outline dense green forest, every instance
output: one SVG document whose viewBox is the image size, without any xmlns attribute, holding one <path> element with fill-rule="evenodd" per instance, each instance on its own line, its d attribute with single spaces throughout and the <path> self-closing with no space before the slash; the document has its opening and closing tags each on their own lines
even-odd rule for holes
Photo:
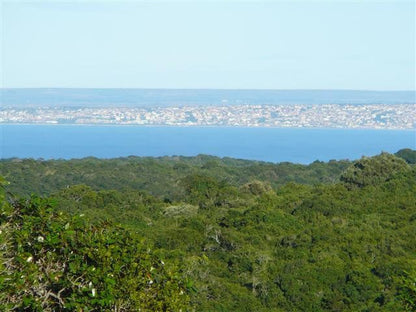
<svg viewBox="0 0 416 312">
<path fill-rule="evenodd" d="M 309 165 L 285 163 L 277 164 L 208 156 L 180 157 L 56 160 L 4 159 L 0 161 L 2 177 L 0 243 L 0 310 L 64 311 L 416 311 L 416 150 L 404 149 L 394 155 L 386 153 L 353 161 L 315 162 Z"/>
<path fill-rule="evenodd" d="M 96 190 L 134 190 L 145 191 L 155 196 L 180 200 L 183 196 L 183 189 L 179 182 L 192 175 L 202 175 L 237 187 L 254 180 L 266 181 L 275 187 L 290 182 L 306 184 L 336 182 L 343 171 L 351 164 L 347 161 L 332 161 L 325 163 L 317 161 L 307 166 L 289 163 L 274 164 L 270 163 L 200 155 L 196 157 L 163 157 L 157 158 L 132 156 L 127 158 L 107 159 L 88 158 L 69 160 L 6 159 L 0 160 L 1 173 L 11 184 L 8 189 L 16 194 L 27 195 L 34 193 L 42 195 L 48 195 L 69 185 L 84 184 L 90 186 Z"/>
</svg>

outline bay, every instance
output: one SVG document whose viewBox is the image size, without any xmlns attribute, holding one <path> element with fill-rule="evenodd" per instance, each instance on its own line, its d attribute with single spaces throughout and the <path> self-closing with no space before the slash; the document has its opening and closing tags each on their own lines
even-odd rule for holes
<svg viewBox="0 0 416 312">
<path fill-rule="evenodd" d="M 346 159 L 357 159 L 364 155 L 369 156 L 376 155 L 383 151 L 393 153 L 403 148 L 416 149 L 416 130 L 387 130 L 341 129 L 269 128 L 208 127 L 154 127 L 132 126 L 88 126 L 66 125 L 0 125 L 0 158 L 24 158 L 65 159 L 89 157 L 108 158 L 131 156 L 171 156 L 175 155 L 192 156 L 203 154 L 226 157 L 274 162 L 284 161 L 307 164 L 317 160 L 324 161 Z"/>
</svg>

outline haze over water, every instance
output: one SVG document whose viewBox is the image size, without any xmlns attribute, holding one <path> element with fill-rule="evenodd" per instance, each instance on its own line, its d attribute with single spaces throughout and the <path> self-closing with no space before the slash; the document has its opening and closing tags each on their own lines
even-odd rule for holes
<svg viewBox="0 0 416 312">
<path fill-rule="evenodd" d="M 125 107 L 137 107 L 198 106 L 227 105 L 249 104 L 256 105 L 286 105 L 301 104 L 305 105 L 324 104 L 416 104 L 416 91 L 372 91 L 350 90 L 255 90 L 241 89 L 237 90 L 223 89 L 133 89 L 129 88 L 123 89 L 115 89 L 109 88 L 105 89 L 61 88 L 35 88 L 23 89 L 1 89 L 2 95 L 2 103 L 4 107 Z"/>
</svg>

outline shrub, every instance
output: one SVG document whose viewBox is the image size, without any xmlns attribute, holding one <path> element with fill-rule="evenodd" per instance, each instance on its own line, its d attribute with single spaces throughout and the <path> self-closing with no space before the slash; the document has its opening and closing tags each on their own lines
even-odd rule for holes
<svg viewBox="0 0 416 312">
<path fill-rule="evenodd" d="M 189 300 L 186 288 L 176 269 L 155 256 L 142 240 L 121 227 L 115 226 L 107 222 L 92 225 L 81 215 L 71 217 L 62 213 L 57 213 L 54 209 L 54 203 L 50 200 L 32 196 L 29 200 L 7 203 L 2 194 L 1 199 L 1 241 L 0 306 L 1 310 L 62 311 L 90 311 L 94 310 L 131 311 L 178 311 L 187 307 Z"/>
<path fill-rule="evenodd" d="M 363 187 L 369 185 L 375 185 L 387 181 L 400 172 L 405 172 L 411 169 L 409 165 L 402 159 L 387 153 L 383 153 L 373 157 L 363 157 L 345 170 L 341 176 L 340 180 L 350 186 L 356 185 L 354 186 Z"/>
</svg>

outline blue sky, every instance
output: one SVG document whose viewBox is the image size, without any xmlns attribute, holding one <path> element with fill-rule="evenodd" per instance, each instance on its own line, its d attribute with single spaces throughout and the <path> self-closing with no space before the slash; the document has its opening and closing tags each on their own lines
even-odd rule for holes
<svg viewBox="0 0 416 312">
<path fill-rule="evenodd" d="M 414 2 L 390 1 L 330 1 L 201 1 L 80 1 L 2 1 L 2 58 L 1 67 L 3 87 L 71 87 L 174 88 L 329 89 L 415 90 L 415 6 Z"/>
</svg>

